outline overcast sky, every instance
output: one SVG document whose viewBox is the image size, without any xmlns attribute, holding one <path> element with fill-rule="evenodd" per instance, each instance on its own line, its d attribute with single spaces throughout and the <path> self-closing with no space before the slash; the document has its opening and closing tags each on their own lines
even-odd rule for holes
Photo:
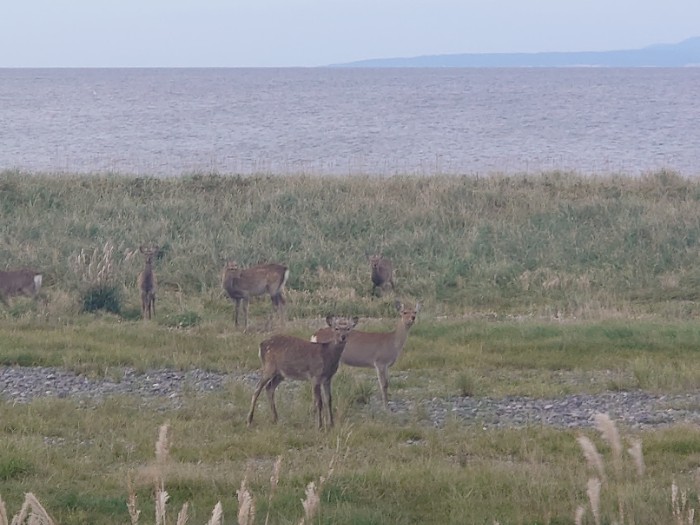
<svg viewBox="0 0 700 525">
<path fill-rule="evenodd" d="M 700 34 L 700 0 L 244 0 L 6 0 L 0 10 L 0 67 L 264 67 L 317 66 L 373 58 L 402 57 L 437 54 L 496 52 L 591 51 L 640 48 L 655 43 L 674 43 Z"/>
</svg>

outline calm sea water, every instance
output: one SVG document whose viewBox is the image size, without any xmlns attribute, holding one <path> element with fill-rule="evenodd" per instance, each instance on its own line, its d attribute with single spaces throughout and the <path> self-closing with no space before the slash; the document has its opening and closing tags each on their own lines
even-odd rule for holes
<svg viewBox="0 0 700 525">
<path fill-rule="evenodd" d="M 0 69 L 0 167 L 45 172 L 115 172 L 169 176 L 192 172 L 356 174 L 434 173 L 485 174 L 493 172 L 528 173 L 556 169 L 593 173 L 641 173 L 666 167 L 692 177 L 700 174 L 700 68 L 666 69 L 317 69 Z"/>
</svg>

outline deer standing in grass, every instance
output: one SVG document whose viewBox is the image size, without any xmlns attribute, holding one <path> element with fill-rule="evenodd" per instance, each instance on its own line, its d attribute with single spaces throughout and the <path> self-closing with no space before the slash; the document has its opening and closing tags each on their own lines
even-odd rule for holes
<svg viewBox="0 0 700 525">
<path fill-rule="evenodd" d="M 138 283 L 141 295 L 142 313 L 143 319 L 151 319 L 155 314 L 156 294 L 157 280 L 153 268 L 153 260 L 160 252 L 158 245 L 148 248 L 142 245 L 139 250 L 145 256 L 145 263 L 144 270 L 138 276 Z"/>
<path fill-rule="evenodd" d="M 328 427 L 332 427 L 334 423 L 332 407 L 331 380 L 337 371 L 342 354 L 345 348 L 348 335 L 358 322 L 357 316 L 351 319 L 328 316 L 326 320 L 330 334 L 329 341 L 322 343 L 313 343 L 297 337 L 281 335 L 271 337 L 260 344 L 259 356 L 262 364 L 261 377 L 252 396 L 251 405 L 247 420 L 248 426 L 252 423 L 256 402 L 263 388 L 266 389 L 274 424 L 278 419 L 274 397 L 276 388 L 284 379 L 303 380 L 311 380 L 319 430 L 323 427 L 323 400 L 322 389 L 326 399 Z"/>
<path fill-rule="evenodd" d="M 239 313 L 242 302 L 246 332 L 248 327 L 248 310 L 250 297 L 269 294 L 275 311 L 283 322 L 286 301 L 283 294 L 285 285 L 289 276 L 289 271 L 286 266 L 278 264 L 262 264 L 242 270 L 235 261 L 229 261 L 224 268 L 222 275 L 222 286 L 230 298 L 236 304 L 234 318 L 235 324 L 238 328 L 239 320 Z"/>
<path fill-rule="evenodd" d="M 375 368 L 384 405 L 388 410 L 388 388 L 389 380 L 388 369 L 395 363 L 402 352 L 408 336 L 408 332 L 415 322 L 417 315 L 421 308 L 421 304 L 417 303 L 414 308 L 405 308 L 401 301 L 396 301 L 395 305 L 400 314 L 400 318 L 394 331 L 377 333 L 369 332 L 354 331 L 349 335 L 345 350 L 341 357 L 341 363 L 354 367 Z M 327 341 L 331 335 L 327 328 L 322 328 L 312 336 L 311 341 L 316 342 Z"/>
<path fill-rule="evenodd" d="M 5 271 L 0 271 L 0 300 L 5 306 L 9 306 L 8 299 L 14 296 L 19 296 L 23 295 L 36 300 L 42 284 L 42 275 L 41 273 L 31 269 L 24 268 L 24 269 Z"/>
<path fill-rule="evenodd" d="M 371 272 L 371 278 L 373 285 L 372 294 L 375 295 L 378 289 L 381 294 L 386 287 L 390 286 L 393 291 L 395 288 L 393 278 L 393 266 L 390 260 L 385 258 L 380 255 L 371 255 L 369 257 Z"/>
</svg>

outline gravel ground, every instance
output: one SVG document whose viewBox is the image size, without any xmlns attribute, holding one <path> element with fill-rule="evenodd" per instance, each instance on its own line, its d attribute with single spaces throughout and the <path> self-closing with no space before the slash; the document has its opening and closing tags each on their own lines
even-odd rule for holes
<svg viewBox="0 0 700 525">
<path fill-rule="evenodd" d="M 390 402 L 391 411 L 396 414 L 420 413 L 423 419 L 439 427 L 452 418 L 489 427 L 515 427 L 533 424 L 540 424 L 563 428 L 592 427 L 593 414 L 608 413 L 614 420 L 636 428 L 662 427 L 676 423 L 700 424 L 700 390 L 688 393 L 668 395 L 636 391 L 572 395 L 551 399 L 538 399 L 523 397 L 492 398 L 484 397 L 455 397 L 426 399 L 418 401 L 395 399 Z M 185 372 L 163 369 L 140 373 L 125 368 L 119 377 L 91 378 L 58 368 L 34 367 L 0 367 L 0 397 L 9 403 L 24 403 L 40 397 L 71 398 L 98 401 L 112 395 L 131 395 L 146 399 L 159 398 L 171 400 L 175 409 L 179 404 L 179 399 L 186 393 L 203 393 L 220 391 L 233 382 L 242 382 L 252 389 L 258 377 L 257 373 L 245 374 L 224 374 L 195 370 Z M 370 410 L 379 409 L 378 400 L 373 399 Z"/>
</svg>

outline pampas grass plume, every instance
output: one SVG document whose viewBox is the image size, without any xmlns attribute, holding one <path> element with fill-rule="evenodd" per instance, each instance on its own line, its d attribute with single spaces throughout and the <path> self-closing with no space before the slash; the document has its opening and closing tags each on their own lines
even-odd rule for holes
<svg viewBox="0 0 700 525">
<path fill-rule="evenodd" d="M 5 503 L 4 502 L 0 496 L 0 525 L 9 525 L 8 520 Z"/>
<path fill-rule="evenodd" d="M 188 520 L 188 515 L 189 503 L 185 502 L 182 507 L 180 512 L 178 514 L 176 525 L 186 525 L 186 524 Z"/>
<path fill-rule="evenodd" d="M 166 506 L 169 496 L 167 492 L 162 487 L 155 493 L 155 525 L 166 525 L 165 517 L 166 515 Z"/>
<path fill-rule="evenodd" d="M 578 436 L 577 440 L 583 452 L 585 458 L 590 468 L 598 472 L 601 479 L 605 479 L 604 467 L 602 457 L 598 452 L 594 443 L 586 436 Z"/>
<path fill-rule="evenodd" d="M 155 452 L 157 462 L 161 464 L 165 463 L 167 461 L 169 454 L 169 443 L 168 438 L 169 424 L 167 422 L 160 426 L 158 440 L 156 441 Z"/>
<path fill-rule="evenodd" d="M 616 462 L 620 462 L 622 455 L 622 446 L 619 434 L 615 424 L 609 416 L 608 414 L 599 413 L 594 416 L 596 426 L 603 438 L 611 448 L 613 453 L 613 457 Z"/>
<path fill-rule="evenodd" d="M 280 472 L 281 470 L 282 457 L 280 454 L 275 462 L 270 480 L 271 487 L 270 492 L 268 499 L 268 505 L 267 512 L 265 520 L 265 525 L 268 525 L 269 521 L 271 505 L 274 494 L 279 483 Z"/>
<path fill-rule="evenodd" d="M 311 481 L 306 488 L 306 498 L 302 502 L 305 513 L 304 518 L 300 521 L 300 525 L 304 525 L 306 522 L 310 523 L 314 517 L 320 505 L 320 498 L 317 491 L 315 482 Z M 323 478 L 321 478 L 321 484 L 324 482 Z"/>
<path fill-rule="evenodd" d="M 24 501 L 19 514 L 14 516 L 11 523 L 13 525 L 21 525 L 27 522 L 31 525 L 55 525 L 54 521 L 53 521 L 33 493 L 26 493 Z M 4 521 L 3 525 L 7 522 L 7 518 L 3 504 L 0 512 L 3 516 Z"/>
<path fill-rule="evenodd" d="M 15 515 L 12 520 L 12 525 L 17 525 L 21 524 L 25 522 L 29 513 L 29 503 L 26 497 L 21 508 L 19 514 Z"/>
<path fill-rule="evenodd" d="M 240 489 L 237 492 L 238 504 L 239 508 L 238 513 L 238 525 L 253 525 L 255 518 L 255 505 L 253 497 L 247 487 L 247 475 L 242 480 Z"/>
<path fill-rule="evenodd" d="M 223 511 L 221 502 L 219 500 L 215 506 L 212 512 L 212 516 L 206 525 L 221 525 L 223 522 Z"/>
<path fill-rule="evenodd" d="M 600 525 L 600 495 L 601 481 L 597 478 L 590 478 L 587 485 L 587 493 L 589 500 L 592 512 L 596 525 Z"/>
<path fill-rule="evenodd" d="M 642 444 L 641 440 L 635 439 L 630 440 L 630 446 L 627 450 L 631 457 L 633 458 L 639 477 L 643 476 L 645 471 L 645 467 L 643 455 L 642 450 Z"/>
<path fill-rule="evenodd" d="M 137 501 L 137 497 L 130 476 L 127 480 L 128 491 L 129 495 L 128 496 L 127 507 L 130 517 L 132 525 L 138 525 L 140 514 L 141 512 L 138 508 Z"/>
</svg>

